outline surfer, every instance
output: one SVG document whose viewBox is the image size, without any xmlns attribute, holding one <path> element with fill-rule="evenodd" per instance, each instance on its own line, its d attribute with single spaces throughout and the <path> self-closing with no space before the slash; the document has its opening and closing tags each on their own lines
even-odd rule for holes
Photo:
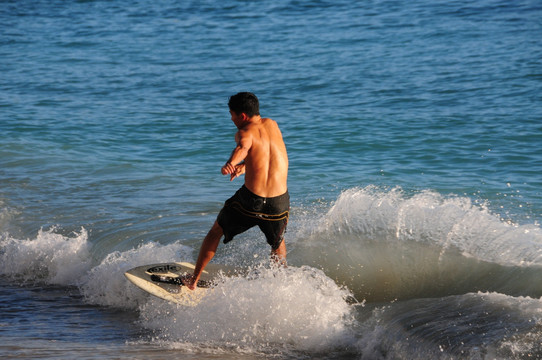
<svg viewBox="0 0 542 360">
<path fill-rule="evenodd" d="M 235 236 L 257 225 L 265 235 L 268 242 L 272 249 L 271 257 L 281 264 L 286 264 L 286 249 L 284 237 L 289 216 L 289 196 L 287 187 L 288 157 L 280 129 L 274 120 L 260 117 L 258 98 L 250 92 L 242 92 L 230 97 L 228 105 L 232 120 L 238 130 L 235 136 L 236 145 L 229 159 L 221 169 L 222 175 L 230 175 L 230 181 L 245 173 L 244 184 L 224 205 L 212 227 L 202 242 L 194 272 L 183 279 L 183 283 L 191 289 L 195 288 L 203 270 L 214 256 L 220 240 L 224 235 L 224 243 L 228 243 Z"/>
</svg>

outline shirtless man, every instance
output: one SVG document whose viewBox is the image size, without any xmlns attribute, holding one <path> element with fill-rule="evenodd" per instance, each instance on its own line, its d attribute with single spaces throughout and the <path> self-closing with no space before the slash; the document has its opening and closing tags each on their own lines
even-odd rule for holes
<svg viewBox="0 0 542 360">
<path fill-rule="evenodd" d="M 221 238 L 224 234 L 224 243 L 231 241 L 234 236 L 243 232 L 256 225 L 261 229 L 272 249 L 271 256 L 282 265 L 286 262 L 286 251 L 284 237 L 289 215 L 289 196 L 287 188 L 288 156 L 281 132 L 276 122 L 271 119 L 261 117 L 259 111 L 259 101 L 253 93 L 242 92 L 231 97 L 228 104 L 232 120 L 238 129 L 235 138 L 237 144 L 227 162 L 221 169 L 222 175 L 230 175 L 230 181 L 245 173 L 244 185 L 231 198 L 226 201 L 215 222 L 202 243 L 193 275 L 185 277 L 182 282 L 193 290 L 204 269 L 214 256 Z"/>
</svg>

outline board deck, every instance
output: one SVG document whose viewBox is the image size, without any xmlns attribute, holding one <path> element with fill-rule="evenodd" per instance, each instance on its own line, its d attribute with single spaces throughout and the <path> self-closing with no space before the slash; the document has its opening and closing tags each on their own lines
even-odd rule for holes
<svg viewBox="0 0 542 360">
<path fill-rule="evenodd" d="M 202 274 L 195 290 L 190 290 L 180 282 L 180 278 L 185 275 L 193 273 L 195 265 L 187 262 L 172 262 L 170 263 L 161 263 L 145 265 L 136 267 L 125 272 L 126 278 L 140 288 L 153 295 L 168 301 L 185 306 L 196 306 L 212 287 L 214 279 L 221 273 L 227 276 L 231 276 L 238 273 L 237 268 L 215 264 L 208 264 Z"/>
</svg>

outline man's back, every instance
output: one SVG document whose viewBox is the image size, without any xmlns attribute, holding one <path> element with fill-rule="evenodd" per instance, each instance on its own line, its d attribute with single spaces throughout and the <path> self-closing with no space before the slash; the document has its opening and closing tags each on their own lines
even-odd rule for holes
<svg viewBox="0 0 542 360">
<path fill-rule="evenodd" d="M 274 197 L 284 194 L 287 190 L 288 158 L 286 149 L 281 132 L 277 124 L 274 120 L 267 118 L 260 118 L 260 121 L 253 121 L 240 131 L 240 137 L 249 136 L 252 141 L 252 145 L 245 160 L 246 171 L 245 176 L 245 185 L 249 190 L 258 195 L 264 197 Z"/>
</svg>

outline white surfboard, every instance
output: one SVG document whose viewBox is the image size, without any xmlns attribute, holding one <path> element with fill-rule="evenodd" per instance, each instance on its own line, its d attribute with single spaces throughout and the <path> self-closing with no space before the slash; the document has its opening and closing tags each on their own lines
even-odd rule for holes
<svg viewBox="0 0 542 360">
<path fill-rule="evenodd" d="M 227 276 L 231 276 L 238 273 L 237 268 L 222 265 L 212 264 L 208 264 L 202 274 L 195 290 L 191 290 L 182 284 L 180 278 L 185 275 L 192 274 L 196 265 L 185 262 L 173 262 L 171 263 L 162 263 L 145 265 L 133 268 L 124 273 L 127 279 L 140 288 L 159 298 L 185 306 L 196 306 L 213 286 L 213 281 L 218 275 L 222 273 Z"/>
</svg>

